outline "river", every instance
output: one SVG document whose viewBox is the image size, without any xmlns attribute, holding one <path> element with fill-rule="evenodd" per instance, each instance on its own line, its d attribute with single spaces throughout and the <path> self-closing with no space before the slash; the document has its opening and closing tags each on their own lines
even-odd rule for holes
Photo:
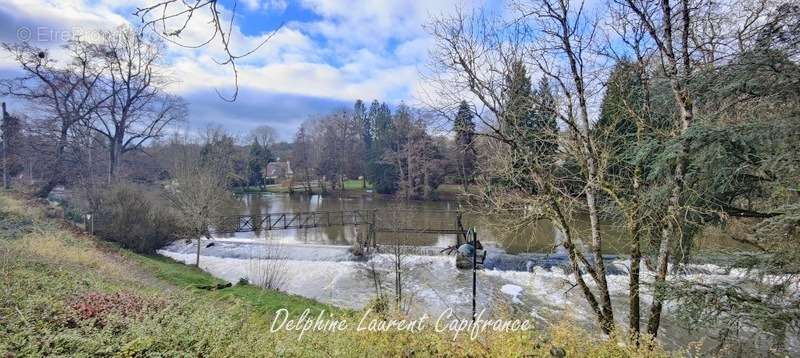
<svg viewBox="0 0 800 358">
<path fill-rule="evenodd" d="M 387 253 L 372 254 L 366 258 L 353 255 L 350 250 L 357 237 L 365 229 L 350 226 L 292 230 L 239 233 L 216 237 L 212 246 L 203 248 L 200 267 L 220 278 L 233 282 L 256 275 L 260 257 L 277 264 L 269 266 L 282 273 L 281 290 L 339 306 L 360 309 L 380 292 L 394 299 L 395 273 L 398 256 Z M 485 269 L 477 273 L 477 310 L 486 310 L 484 317 L 525 317 L 542 326 L 568 319 L 592 329 L 597 324 L 579 289 L 573 287 L 566 257 L 556 246 L 560 235 L 548 222 L 541 222 L 515 234 L 502 234 L 486 219 L 465 216 L 464 226 L 475 226 L 482 242 L 488 251 Z M 437 315 L 450 307 L 461 319 L 471 316 L 472 271 L 455 269 L 455 257 L 439 253 L 440 249 L 455 244 L 455 235 L 431 235 L 378 233 L 378 242 L 401 242 L 414 248 L 399 256 L 404 306 L 412 316 L 424 313 Z M 244 214 L 375 209 L 392 213 L 404 226 L 427 227 L 451 224 L 453 216 L 437 218 L 432 210 L 457 210 L 460 206 L 457 202 L 439 201 L 402 203 L 370 197 L 349 198 L 279 194 L 249 194 L 241 197 Z M 623 327 L 627 321 L 627 269 L 629 261 L 625 258 L 620 235 L 613 227 L 604 226 L 609 287 L 617 320 Z M 660 339 L 667 347 L 685 347 L 692 337 L 668 317 L 662 325 L 663 329 Z M 732 275 L 713 264 L 687 266 L 686 275 L 694 275 L 707 280 L 728 280 Z M 194 262 L 195 243 L 177 242 L 159 251 L 164 255 L 189 263 Z M 642 294 L 644 305 L 651 299 L 650 291 L 645 287 Z M 645 282 L 652 281 L 653 273 L 645 269 L 642 275 Z"/>
</svg>

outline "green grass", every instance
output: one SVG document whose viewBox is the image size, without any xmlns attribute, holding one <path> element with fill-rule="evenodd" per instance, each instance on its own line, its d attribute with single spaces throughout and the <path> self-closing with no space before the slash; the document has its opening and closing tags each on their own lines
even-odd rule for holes
<svg viewBox="0 0 800 358">
<path fill-rule="evenodd" d="M 321 311 L 345 313 L 349 312 L 303 297 L 270 290 L 265 290 L 258 287 L 246 284 L 237 284 L 231 287 L 219 290 L 195 290 L 218 299 L 229 299 L 240 300 L 251 305 L 263 314 L 268 315 L 281 308 L 286 308 L 292 316 L 302 313 L 306 309 L 310 309 L 313 314 Z M 140 255 L 125 250 L 125 255 L 138 263 L 159 278 L 176 286 L 194 289 L 200 286 L 205 286 L 221 284 L 225 282 L 193 266 L 186 265 L 164 256 L 146 255 Z"/>
<path fill-rule="evenodd" d="M 263 187 L 259 186 L 238 186 L 233 188 L 230 190 L 237 194 L 248 193 L 254 193 L 271 192 L 278 188 L 274 186 L 269 187 L 267 186 Z"/>
<path fill-rule="evenodd" d="M 363 190 L 363 181 L 361 180 L 345 180 L 344 183 L 344 189 L 347 190 Z M 371 189 L 372 188 L 372 184 L 371 183 L 367 183 L 367 189 Z"/>
</svg>

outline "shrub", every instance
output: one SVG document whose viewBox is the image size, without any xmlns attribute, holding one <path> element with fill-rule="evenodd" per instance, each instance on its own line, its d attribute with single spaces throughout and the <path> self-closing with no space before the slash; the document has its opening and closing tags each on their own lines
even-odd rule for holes
<svg viewBox="0 0 800 358">
<path fill-rule="evenodd" d="M 0 239 L 14 239 L 20 237 L 29 231 L 33 223 L 30 219 L 13 215 L 10 213 L 4 212 L 0 212 Z"/>
<path fill-rule="evenodd" d="M 248 279 L 249 283 L 266 289 L 277 290 L 281 290 L 286 285 L 288 278 L 287 256 L 282 252 L 281 246 L 274 244 L 260 245 L 255 251 L 250 253 L 249 268 L 249 275 Z"/>
<path fill-rule="evenodd" d="M 159 311 L 165 307 L 165 302 L 162 300 L 157 300 L 149 299 L 125 292 L 107 293 L 91 292 L 82 295 L 72 300 L 70 307 L 73 314 L 67 317 L 67 324 L 74 325 L 81 321 L 93 321 L 96 326 L 101 327 L 105 325 L 107 319 L 112 315 L 122 318 L 141 318 L 145 314 Z"/>
<path fill-rule="evenodd" d="M 181 237 L 182 229 L 177 216 L 161 198 L 156 194 L 131 184 L 118 184 L 113 186 L 102 195 L 95 218 L 95 233 L 105 240 L 116 242 L 124 247 L 140 253 L 152 253 L 164 245 Z"/>
</svg>

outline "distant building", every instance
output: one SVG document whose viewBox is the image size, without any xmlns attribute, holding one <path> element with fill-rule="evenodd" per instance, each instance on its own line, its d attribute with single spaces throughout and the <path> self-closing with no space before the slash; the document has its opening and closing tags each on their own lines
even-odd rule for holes
<svg viewBox="0 0 800 358">
<path fill-rule="evenodd" d="M 293 172 L 290 165 L 290 161 L 283 162 L 277 161 L 268 163 L 265 172 L 265 177 L 267 180 L 271 180 L 275 182 L 287 179 L 293 176 Z"/>
</svg>

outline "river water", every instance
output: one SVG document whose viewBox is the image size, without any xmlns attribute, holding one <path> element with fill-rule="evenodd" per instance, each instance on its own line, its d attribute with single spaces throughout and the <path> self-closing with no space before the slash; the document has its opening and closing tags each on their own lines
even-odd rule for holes
<svg viewBox="0 0 800 358">
<path fill-rule="evenodd" d="M 235 283 L 242 278 L 253 280 L 265 262 L 272 262 L 270 269 L 281 272 L 281 290 L 339 306 L 358 309 L 363 308 L 379 292 L 393 299 L 395 295 L 395 270 L 399 259 L 404 307 L 412 315 L 427 313 L 435 317 L 447 309 L 452 309 L 458 317 L 467 319 L 471 313 L 472 271 L 455 269 L 455 258 L 439 251 L 455 243 L 455 235 L 378 234 L 378 242 L 403 242 L 404 248 L 400 255 L 384 252 L 361 257 L 353 255 L 350 250 L 357 238 L 366 229 L 354 227 L 329 227 L 312 229 L 238 233 L 216 237 L 210 247 L 204 242 L 200 262 L 203 269 L 218 277 Z M 559 232 L 545 221 L 514 234 L 502 234 L 483 218 L 464 217 L 464 225 L 476 227 L 481 241 L 488 252 L 484 270 L 477 272 L 477 310 L 486 310 L 483 318 L 527 318 L 542 326 L 565 320 L 572 320 L 591 329 L 597 324 L 579 289 L 573 287 L 567 260 L 562 251 L 553 248 L 559 239 Z M 392 213 L 406 226 L 430 228 L 453 224 L 453 217 L 439 217 L 431 210 L 457 210 L 459 203 L 446 201 L 400 203 L 370 197 L 348 198 L 278 194 L 249 194 L 242 197 L 243 213 L 252 215 L 277 212 L 332 211 L 370 208 Z M 616 318 L 622 327 L 627 323 L 627 260 L 617 231 L 612 227 L 605 227 L 609 289 L 613 299 Z M 674 322 L 666 318 L 660 340 L 668 347 L 682 347 L 695 338 Z M 708 280 L 730 280 L 735 275 L 710 264 L 687 266 L 686 275 Z M 177 242 L 159 251 L 164 255 L 186 263 L 194 263 L 195 243 Z M 643 289 L 643 304 L 649 303 L 651 295 L 646 284 Z M 653 273 L 645 269 L 642 276 L 645 282 L 652 282 Z"/>
</svg>

